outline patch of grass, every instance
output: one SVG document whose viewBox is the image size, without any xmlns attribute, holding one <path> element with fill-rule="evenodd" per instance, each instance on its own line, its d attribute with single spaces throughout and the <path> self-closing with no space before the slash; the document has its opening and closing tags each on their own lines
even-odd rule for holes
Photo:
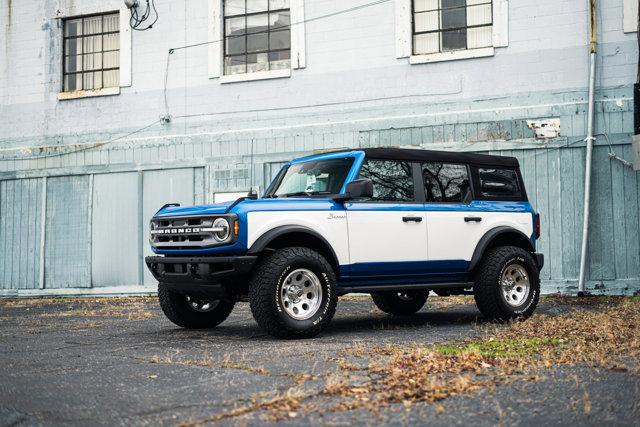
<svg viewBox="0 0 640 427">
<path fill-rule="evenodd" d="M 344 295 L 339 297 L 339 300 L 344 301 L 362 301 L 371 300 L 370 296 L 366 295 Z"/>
<path fill-rule="evenodd" d="M 530 357 L 540 353 L 544 349 L 550 346 L 557 346 L 563 341 L 558 338 L 541 338 L 535 337 L 520 340 L 510 339 L 494 339 L 473 341 L 457 345 L 453 344 L 435 346 L 433 351 L 446 355 L 460 356 L 466 353 L 474 353 L 484 357 L 494 358 L 501 357 Z"/>
</svg>

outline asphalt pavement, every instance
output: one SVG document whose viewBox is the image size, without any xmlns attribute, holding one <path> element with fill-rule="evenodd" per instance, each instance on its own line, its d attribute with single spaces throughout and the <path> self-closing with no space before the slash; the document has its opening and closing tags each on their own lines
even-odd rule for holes
<svg viewBox="0 0 640 427">
<path fill-rule="evenodd" d="M 472 423 L 476 425 L 637 425 L 639 417 L 640 377 L 628 373 L 583 366 L 551 367 L 534 381 L 519 381 L 442 400 L 438 403 L 391 404 L 374 413 L 367 409 L 302 412 L 286 412 L 283 419 L 274 419 L 266 409 L 236 410 L 294 389 L 314 399 L 314 393 L 324 388 L 328 377 L 344 374 L 339 365 L 349 351 L 359 352 L 385 345 L 401 346 L 456 342 L 482 334 L 480 315 L 471 301 L 449 305 L 444 298 L 431 298 L 421 312 L 409 318 L 393 318 L 378 311 L 368 297 L 339 300 L 336 316 L 328 329 L 316 339 L 287 341 L 273 339 L 257 327 L 246 303 L 239 303 L 228 320 L 213 330 L 191 331 L 178 328 L 165 319 L 154 298 L 36 300 L 0 302 L 0 426 L 37 425 L 177 425 L 208 420 L 220 425 L 253 425 L 275 423 L 298 425 L 318 424 L 333 425 L 460 425 Z M 561 305 L 543 303 L 538 311 L 559 315 L 564 309 Z"/>
</svg>

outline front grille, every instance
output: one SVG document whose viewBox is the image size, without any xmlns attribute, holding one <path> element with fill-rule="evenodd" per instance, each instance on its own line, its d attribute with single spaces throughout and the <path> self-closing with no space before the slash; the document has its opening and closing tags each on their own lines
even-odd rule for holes
<svg viewBox="0 0 640 427">
<path fill-rule="evenodd" d="M 215 230 L 213 226 L 213 221 L 221 216 L 203 216 L 201 217 L 159 218 L 155 218 L 151 220 L 150 242 L 153 247 L 160 248 L 169 248 L 173 249 L 206 247 L 222 243 L 214 238 L 213 234 Z M 231 226 L 233 223 L 230 217 L 228 218 Z"/>
</svg>

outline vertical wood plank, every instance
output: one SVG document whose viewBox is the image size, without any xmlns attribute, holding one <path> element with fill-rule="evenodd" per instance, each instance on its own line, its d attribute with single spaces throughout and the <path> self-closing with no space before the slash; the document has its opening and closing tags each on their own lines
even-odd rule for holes
<svg viewBox="0 0 640 427">
<path fill-rule="evenodd" d="M 535 150 L 536 157 L 535 173 L 536 179 L 536 193 L 537 209 L 544 219 L 541 223 L 541 236 L 539 240 L 539 251 L 545 254 L 550 254 L 550 223 L 549 204 L 548 200 L 549 194 L 549 190 L 547 170 L 547 154 L 546 149 Z M 541 279 L 551 279 L 550 268 L 546 264 L 541 272 Z"/>
<path fill-rule="evenodd" d="M 575 200 L 574 193 L 576 189 L 573 177 L 574 173 L 574 167 L 572 149 L 560 149 L 560 156 L 561 208 L 561 225 L 562 271 L 562 278 L 574 280 L 578 278 L 579 254 L 576 253 L 576 246 L 575 241 L 579 236 L 576 232 L 574 221 Z"/>
<path fill-rule="evenodd" d="M 562 279 L 562 261 L 563 257 L 562 250 L 561 206 L 562 202 L 560 166 L 559 167 L 560 155 L 559 150 L 547 150 L 547 168 L 546 175 L 548 183 L 548 199 L 549 203 L 548 207 L 549 227 L 549 274 L 552 279 Z"/>
<path fill-rule="evenodd" d="M 614 278 L 622 278 L 628 276 L 627 271 L 626 236 L 626 214 L 624 169 L 627 167 L 617 161 L 613 161 L 610 166 L 611 168 L 611 178 L 610 182 L 611 188 L 613 221 L 612 219 L 614 246 L 613 244 L 614 253 L 610 255 L 614 257 Z"/>
</svg>

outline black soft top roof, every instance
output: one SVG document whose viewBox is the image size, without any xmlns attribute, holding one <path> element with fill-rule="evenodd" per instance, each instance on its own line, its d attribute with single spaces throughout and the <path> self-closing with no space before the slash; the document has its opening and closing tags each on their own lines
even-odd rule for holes
<svg viewBox="0 0 640 427">
<path fill-rule="evenodd" d="M 519 164 L 517 159 L 513 157 L 488 155 L 463 152 L 455 152 L 424 150 L 420 149 L 388 148 L 366 148 L 362 150 L 368 158 L 389 160 L 430 161 L 452 163 L 462 163 L 483 166 L 492 166 L 499 167 L 518 168 Z"/>
</svg>

